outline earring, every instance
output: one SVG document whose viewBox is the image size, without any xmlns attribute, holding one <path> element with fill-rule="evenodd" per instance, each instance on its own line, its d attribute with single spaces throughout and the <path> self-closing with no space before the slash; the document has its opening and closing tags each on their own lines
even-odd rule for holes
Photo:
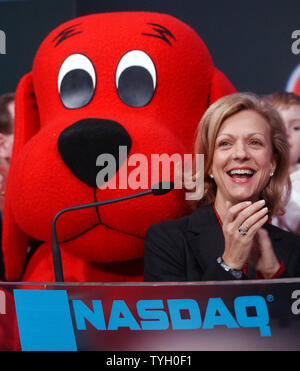
<svg viewBox="0 0 300 371">
<path fill-rule="evenodd" d="M 270 176 L 271 178 L 274 174 L 274 172 L 270 172 Z"/>
<path fill-rule="evenodd" d="M 210 178 L 213 179 L 214 178 L 213 174 L 209 174 Z"/>
</svg>

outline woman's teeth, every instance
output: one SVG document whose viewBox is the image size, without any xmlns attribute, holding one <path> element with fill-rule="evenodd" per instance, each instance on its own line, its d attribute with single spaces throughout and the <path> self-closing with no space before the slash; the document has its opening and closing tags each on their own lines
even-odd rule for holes
<svg viewBox="0 0 300 371">
<path fill-rule="evenodd" d="M 244 177 L 248 178 L 252 177 L 254 173 L 254 170 L 248 169 L 235 169 L 228 172 L 228 174 L 232 177 L 241 178 L 239 177 L 246 178 Z"/>
</svg>

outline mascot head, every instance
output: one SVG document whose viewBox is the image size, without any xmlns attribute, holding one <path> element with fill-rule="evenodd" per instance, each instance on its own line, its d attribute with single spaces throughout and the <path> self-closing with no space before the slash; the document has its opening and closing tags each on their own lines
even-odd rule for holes
<svg viewBox="0 0 300 371">
<path fill-rule="evenodd" d="M 157 170 L 153 163 L 153 156 L 192 153 L 194 132 L 202 115 L 210 103 L 222 96 L 234 92 L 233 86 L 214 65 L 207 49 L 200 37 L 188 25 L 169 15 L 144 12 L 126 12 L 89 15 L 69 21 L 52 31 L 41 45 L 34 60 L 32 71 L 23 77 L 17 89 L 16 104 L 15 141 L 7 189 L 4 220 L 3 243 L 7 280 L 20 280 L 24 269 L 27 249 L 33 239 L 48 247 L 34 261 L 43 269 L 42 260 L 51 255 L 51 223 L 56 213 L 67 207 L 125 196 L 151 187 L 151 172 Z M 112 267 L 114 262 L 125 263 L 143 257 L 143 240 L 147 227 L 162 220 L 178 217 L 184 213 L 184 190 L 177 189 L 161 197 L 148 196 L 124 202 L 64 214 L 58 222 L 57 233 L 62 251 L 89 264 Z M 172 174 L 162 171 L 157 180 L 171 180 Z M 32 279 L 40 280 L 37 273 Z"/>
</svg>

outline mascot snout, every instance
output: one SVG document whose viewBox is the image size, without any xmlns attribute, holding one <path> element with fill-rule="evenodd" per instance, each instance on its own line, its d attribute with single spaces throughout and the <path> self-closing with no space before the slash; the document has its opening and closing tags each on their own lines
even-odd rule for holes
<svg viewBox="0 0 300 371">
<path fill-rule="evenodd" d="M 119 147 L 123 146 L 127 147 L 127 153 L 129 153 L 132 144 L 130 136 L 124 127 L 117 122 L 103 119 L 82 119 L 63 130 L 59 136 L 57 144 L 59 154 L 66 165 L 76 177 L 89 186 L 93 188 L 102 186 L 103 184 L 96 184 L 97 174 L 100 168 L 96 166 L 96 160 L 99 155 L 106 154 L 113 156 L 115 160 L 116 166 L 115 171 L 117 172 L 122 163 L 119 158 Z"/>
</svg>

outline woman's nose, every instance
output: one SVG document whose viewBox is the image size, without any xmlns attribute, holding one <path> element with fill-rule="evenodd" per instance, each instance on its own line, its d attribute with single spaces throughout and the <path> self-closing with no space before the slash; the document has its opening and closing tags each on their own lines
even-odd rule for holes
<svg viewBox="0 0 300 371">
<path fill-rule="evenodd" d="M 246 145 L 243 143 L 237 143 L 235 146 L 233 155 L 235 159 L 244 160 L 249 158 L 249 156 Z"/>
</svg>

